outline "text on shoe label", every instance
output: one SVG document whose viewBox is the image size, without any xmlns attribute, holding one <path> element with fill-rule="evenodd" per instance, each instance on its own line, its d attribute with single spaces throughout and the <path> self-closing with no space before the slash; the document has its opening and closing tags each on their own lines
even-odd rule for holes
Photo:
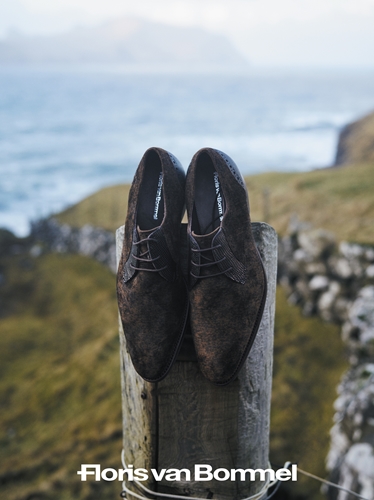
<svg viewBox="0 0 374 500">
<path fill-rule="evenodd" d="M 217 204 L 220 221 L 222 221 L 223 217 L 223 202 L 222 197 L 220 193 L 220 184 L 218 174 L 217 172 L 214 172 L 214 183 L 215 187 Z"/>
<path fill-rule="evenodd" d="M 158 218 L 159 205 L 161 200 L 162 187 L 163 183 L 163 174 L 164 173 L 160 172 L 158 182 L 156 195 L 155 202 L 153 217 L 154 220 L 157 220 Z"/>
</svg>

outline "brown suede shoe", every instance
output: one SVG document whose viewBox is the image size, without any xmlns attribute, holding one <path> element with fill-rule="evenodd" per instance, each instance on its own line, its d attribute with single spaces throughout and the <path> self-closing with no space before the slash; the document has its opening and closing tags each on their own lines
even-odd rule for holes
<svg viewBox="0 0 374 500">
<path fill-rule="evenodd" d="M 186 183 L 186 201 L 188 216 L 188 226 L 187 230 L 190 248 L 190 265 L 189 288 L 191 329 L 201 371 L 209 380 L 217 385 L 226 385 L 235 378 L 247 357 L 259 327 L 266 298 L 266 275 L 252 235 L 247 191 L 244 180 L 232 159 L 220 151 L 208 147 L 200 150 L 194 155 L 187 174 Z"/>
<path fill-rule="evenodd" d="M 154 147 L 146 151 L 136 172 L 130 191 L 122 254 L 117 275 L 117 293 L 119 309 L 128 350 L 135 369 L 146 381 L 155 382 L 162 380 L 170 369 L 180 347 L 185 327 L 188 311 L 188 297 L 186 285 L 179 268 L 179 240 L 181 219 L 185 210 L 184 198 L 185 173 L 179 161 L 172 155 L 163 149 Z"/>
</svg>

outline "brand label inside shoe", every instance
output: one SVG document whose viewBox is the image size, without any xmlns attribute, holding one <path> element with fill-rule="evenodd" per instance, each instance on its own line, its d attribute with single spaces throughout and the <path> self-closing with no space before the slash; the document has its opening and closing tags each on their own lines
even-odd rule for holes
<svg viewBox="0 0 374 500">
<path fill-rule="evenodd" d="M 154 207 L 153 218 L 154 220 L 158 220 L 159 205 L 161 200 L 163 180 L 163 174 L 164 173 L 160 172 L 158 182 L 156 194 L 155 203 Z"/>
<path fill-rule="evenodd" d="M 220 221 L 222 221 L 223 217 L 223 202 L 222 197 L 220 193 L 220 184 L 218 174 L 217 172 L 214 172 L 214 182 L 216 194 L 216 198 L 218 211 Z"/>
</svg>

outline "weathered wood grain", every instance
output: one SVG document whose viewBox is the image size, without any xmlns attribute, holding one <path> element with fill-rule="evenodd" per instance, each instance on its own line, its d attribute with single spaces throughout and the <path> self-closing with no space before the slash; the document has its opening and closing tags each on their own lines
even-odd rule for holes
<svg viewBox="0 0 374 500">
<path fill-rule="evenodd" d="M 150 384 L 142 380 L 136 373 L 126 350 L 125 339 L 120 327 L 124 445 L 126 461 L 136 467 L 189 469 L 193 472 L 194 464 L 209 464 L 214 468 L 268 468 L 270 402 L 272 374 L 272 362 L 277 256 L 277 237 L 274 229 L 264 223 L 253 223 L 252 227 L 256 243 L 263 261 L 268 280 L 268 294 L 263 316 L 258 334 L 245 364 L 234 382 L 224 387 L 216 387 L 205 379 L 200 372 L 194 356 L 191 340 L 188 334 L 180 355 L 168 376 L 159 384 Z M 182 494 L 206 498 L 235 500 L 255 493 L 262 488 L 262 482 L 221 481 L 197 482 L 191 481 L 169 482 L 164 480 L 151 486 L 161 492 Z M 123 237 L 123 227 L 117 231 L 117 249 L 120 254 Z"/>
<path fill-rule="evenodd" d="M 132 464 L 136 468 L 145 468 L 149 470 L 154 467 L 157 459 L 157 406 L 156 385 L 144 381 L 136 372 L 133 367 L 131 359 L 126 348 L 126 341 L 123 332 L 121 322 L 119 318 L 120 346 L 120 357 L 122 400 L 123 428 L 123 446 L 125 454 L 125 461 L 127 465 Z M 121 255 L 124 230 L 124 226 L 118 229 L 116 234 L 117 240 L 117 264 Z M 154 488 L 154 483 L 150 480 L 143 484 L 148 487 Z"/>
</svg>

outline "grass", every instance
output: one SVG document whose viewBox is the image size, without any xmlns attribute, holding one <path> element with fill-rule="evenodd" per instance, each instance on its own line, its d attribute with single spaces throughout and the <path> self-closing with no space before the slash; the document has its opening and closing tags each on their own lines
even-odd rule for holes
<svg viewBox="0 0 374 500">
<path fill-rule="evenodd" d="M 35 258 L 20 256 L 4 259 L 0 262 L 5 278 L 0 288 L 3 316 L 0 320 L 0 430 L 0 480 L 2 484 L 2 499 L 11 500 L 41 499 L 66 500 L 91 500 L 117 498 L 120 490 L 118 482 L 80 482 L 76 473 L 82 463 L 99 463 L 106 467 L 120 468 L 121 432 L 121 417 L 119 353 L 114 275 L 101 265 L 85 257 L 52 254 Z M 303 318 L 298 309 L 288 304 L 282 290 L 278 290 L 276 320 L 272 415 L 271 460 L 276 464 L 289 460 L 298 461 L 301 467 L 324 476 L 324 461 L 328 446 L 328 432 L 332 424 L 333 404 L 338 379 L 346 367 L 337 328 L 313 318 Z M 289 488 L 305 499 L 318 500 L 319 486 L 301 481 Z"/>
<path fill-rule="evenodd" d="M 13 500 L 30 498 L 79 499 L 115 498 L 120 492 L 120 485 L 111 483 L 81 483 L 76 473 L 82 463 L 101 463 L 108 467 L 120 468 L 121 432 L 121 413 L 116 302 L 112 273 L 95 262 L 83 257 L 48 255 L 37 259 L 19 257 L 1 262 L 6 269 L 5 282 L 0 289 L 0 297 L 11 313 L 0 320 L 0 395 L 1 413 L 0 480 L 2 484 L 2 498 Z"/>
<path fill-rule="evenodd" d="M 282 235 L 286 233 L 291 215 L 296 214 L 300 220 L 312 223 L 314 227 L 322 227 L 335 233 L 338 240 L 354 241 L 374 244 L 374 163 L 345 166 L 302 173 L 268 173 L 246 177 L 249 192 L 252 220 L 257 221 L 264 220 L 269 223 Z M 121 185 L 103 189 L 57 215 L 58 220 L 78 227 L 88 224 L 103 227 L 111 231 L 124 224 L 126 213 L 129 185 Z"/>
<path fill-rule="evenodd" d="M 301 468 L 322 477 L 326 476 L 325 461 L 329 446 L 329 431 L 332 425 L 333 411 L 333 402 L 336 398 L 336 387 L 342 374 L 348 367 L 339 333 L 339 327 L 322 321 L 316 317 L 310 318 L 303 317 L 299 308 L 288 304 L 283 290 L 278 287 L 275 328 L 272 411 L 270 445 L 272 462 L 281 465 L 287 460 L 298 463 Z M 286 488 L 294 494 L 303 495 L 308 491 L 307 499 L 325 498 L 319 494 L 320 486 L 318 482 L 300 477 L 296 484 L 286 483 Z"/>
</svg>

